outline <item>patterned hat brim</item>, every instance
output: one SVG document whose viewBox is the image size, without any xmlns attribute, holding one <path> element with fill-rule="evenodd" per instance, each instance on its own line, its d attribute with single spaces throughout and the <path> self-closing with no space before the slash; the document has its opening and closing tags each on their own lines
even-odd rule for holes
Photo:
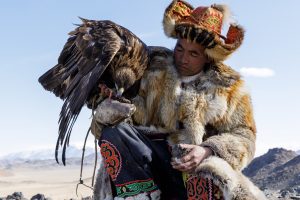
<svg viewBox="0 0 300 200">
<path fill-rule="evenodd" d="M 174 0 L 167 8 L 164 13 L 163 24 L 165 34 L 169 37 L 176 39 L 182 38 L 190 41 L 199 43 L 205 47 L 205 54 L 211 59 L 217 61 L 223 61 L 227 59 L 230 55 L 240 47 L 243 41 L 244 37 L 244 29 L 239 25 L 235 24 L 231 24 L 225 37 L 215 33 L 215 32 L 208 30 L 204 27 L 200 26 L 200 25 L 189 22 L 182 22 L 177 20 L 170 14 L 172 7 L 176 4 L 178 0 Z M 194 9 L 189 3 L 183 2 L 192 10 Z"/>
</svg>

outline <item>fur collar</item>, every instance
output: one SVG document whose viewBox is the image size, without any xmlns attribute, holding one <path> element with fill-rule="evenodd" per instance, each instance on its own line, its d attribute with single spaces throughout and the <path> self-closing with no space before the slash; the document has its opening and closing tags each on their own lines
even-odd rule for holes
<svg viewBox="0 0 300 200">
<path fill-rule="evenodd" d="M 233 85 L 235 82 L 241 78 L 240 74 L 230 67 L 220 62 L 218 63 L 216 63 L 208 64 L 204 71 L 210 79 L 210 81 L 217 85 L 225 87 L 229 87 Z"/>
<path fill-rule="evenodd" d="M 183 83 L 184 88 L 190 86 L 198 91 L 208 90 L 213 89 L 220 88 L 229 87 L 235 84 L 236 82 L 237 81 L 241 79 L 241 75 L 236 71 L 230 67 L 220 62 L 218 63 L 210 63 L 206 64 L 203 71 L 202 71 L 197 78 L 192 81 L 185 83 Z M 168 72 L 171 76 L 175 75 L 174 79 L 179 77 L 179 76 L 174 65 L 173 63 L 173 65 L 169 67 Z"/>
</svg>

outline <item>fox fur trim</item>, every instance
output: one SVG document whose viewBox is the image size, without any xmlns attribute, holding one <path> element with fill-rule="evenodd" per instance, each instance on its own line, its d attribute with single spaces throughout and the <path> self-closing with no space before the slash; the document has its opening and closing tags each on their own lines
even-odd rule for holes
<svg viewBox="0 0 300 200">
<path fill-rule="evenodd" d="M 99 167 L 98 171 L 94 188 L 93 196 L 94 196 L 93 200 L 113 200 L 113 196 L 111 186 L 110 178 L 105 168 L 105 165 L 103 157 L 101 155 L 100 169 Z"/>
<path fill-rule="evenodd" d="M 263 192 L 257 187 L 245 176 L 239 171 L 234 170 L 226 161 L 220 158 L 215 156 L 211 156 L 203 161 L 197 168 L 195 174 L 196 174 L 202 177 L 212 179 L 214 183 L 222 190 L 225 200 L 267 200 Z"/>
</svg>

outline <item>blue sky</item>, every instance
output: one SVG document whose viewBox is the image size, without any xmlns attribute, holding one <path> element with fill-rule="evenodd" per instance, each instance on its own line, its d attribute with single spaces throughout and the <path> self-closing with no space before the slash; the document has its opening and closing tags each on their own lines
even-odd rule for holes
<svg viewBox="0 0 300 200">
<path fill-rule="evenodd" d="M 81 23 L 77 16 L 98 20 L 109 19 L 127 28 L 136 34 L 148 45 L 159 45 L 173 48 L 175 41 L 166 37 L 162 30 L 162 18 L 164 10 L 171 1 L 161 0 L 144 1 L 136 0 L 112 0 L 108 1 L 100 0 L 72 1 L 46 0 L 42 1 L 34 0 L 20 1 L 19 0 L 1 1 L 0 6 L 1 29 L 0 34 L 0 82 L 1 99 L 0 106 L 0 156 L 8 153 L 49 147 L 54 148 L 57 139 L 58 121 L 59 113 L 63 102 L 51 93 L 44 90 L 37 80 L 39 76 L 56 64 L 60 52 L 68 37 L 67 33 L 76 27 L 72 24 Z M 299 24 L 300 14 L 299 10 L 300 2 L 296 0 L 282 1 L 260 0 L 244 1 L 223 0 L 225 1 L 190 0 L 191 4 L 196 7 L 202 5 L 206 6 L 216 3 L 226 4 L 230 6 L 234 17 L 246 30 L 246 37 L 243 45 L 226 63 L 243 74 L 252 95 L 254 110 L 258 131 L 256 155 L 260 155 L 273 147 L 282 147 L 294 150 L 300 150 L 300 133 L 298 129 L 300 109 L 300 91 L 299 87 L 300 81 L 300 43 L 298 37 L 300 31 Z M 80 115 L 74 128 L 71 138 L 71 143 L 81 145 L 90 123 L 90 110 L 85 108 Z M 93 145 L 91 140 L 88 145 Z"/>
</svg>

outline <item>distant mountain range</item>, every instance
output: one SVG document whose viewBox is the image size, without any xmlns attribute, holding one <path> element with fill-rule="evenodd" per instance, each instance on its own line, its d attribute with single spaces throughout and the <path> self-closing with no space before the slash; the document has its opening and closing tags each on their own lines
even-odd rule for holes
<svg viewBox="0 0 300 200">
<path fill-rule="evenodd" d="M 0 157 L 0 160 L 43 160 L 54 159 L 55 153 L 54 147 L 53 149 L 43 149 L 31 151 L 26 151 L 8 154 L 4 156 Z M 77 158 L 81 157 L 82 153 L 82 148 L 79 148 L 75 146 L 71 146 L 67 147 L 66 156 L 68 158 Z M 94 153 L 94 148 L 88 147 L 86 147 L 85 150 L 85 155 L 88 155 Z M 60 156 L 61 154 L 61 148 L 58 155 Z"/>
<path fill-rule="evenodd" d="M 28 151 L 13 153 L 0 157 L 0 168 L 6 168 L 6 169 L 19 166 L 22 165 L 22 167 L 46 167 L 57 166 L 57 164 L 55 160 L 55 153 L 54 149 L 41 149 L 43 150 Z M 67 165 L 81 165 L 82 149 L 75 146 L 70 146 L 67 148 L 66 155 Z M 94 149 L 90 147 L 86 147 L 85 149 L 85 153 L 84 162 L 85 165 L 94 163 L 95 155 L 95 151 Z M 59 155 L 59 159 L 60 161 L 61 154 L 61 150 L 58 155 Z"/>
<path fill-rule="evenodd" d="M 267 153 L 261 156 L 254 159 L 243 172 L 247 176 L 258 186 L 268 194 L 271 196 L 275 194 L 275 199 L 279 198 L 282 199 L 300 199 L 300 157 L 299 152 L 292 151 L 281 148 L 273 148 L 275 149 L 270 149 Z"/>
</svg>

